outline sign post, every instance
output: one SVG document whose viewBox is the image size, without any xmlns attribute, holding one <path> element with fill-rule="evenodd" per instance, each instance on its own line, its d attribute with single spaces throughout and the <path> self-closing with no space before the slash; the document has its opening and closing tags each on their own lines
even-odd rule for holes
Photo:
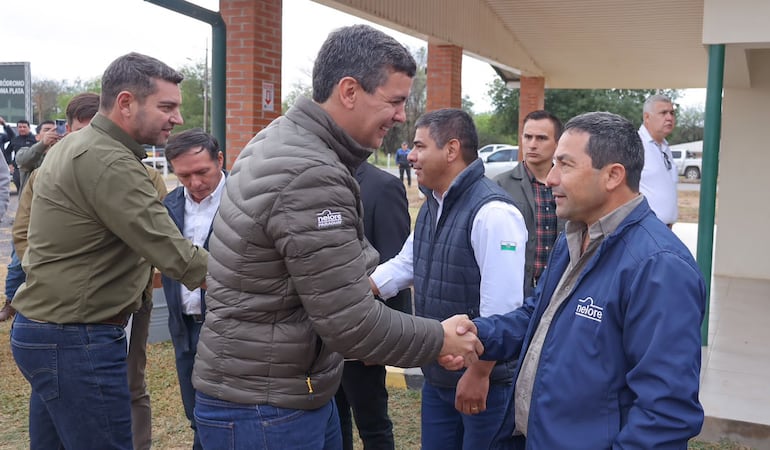
<svg viewBox="0 0 770 450">
<path fill-rule="evenodd" d="M 0 62 L 0 114 L 8 123 L 14 123 L 20 120 L 32 120 L 32 100 L 30 62 Z"/>
</svg>

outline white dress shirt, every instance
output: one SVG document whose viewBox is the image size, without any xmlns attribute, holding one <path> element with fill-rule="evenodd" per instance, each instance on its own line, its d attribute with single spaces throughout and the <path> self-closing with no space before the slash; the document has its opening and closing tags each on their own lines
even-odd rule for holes
<svg viewBox="0 0 770 450">
<path fill-rule="evenodd" d="M 199 203 L 194 201 L 186 188 L 184 188 L 185 203 L 183 236 L 197 246 L 203 246 L 207 238 L 215 215 L 219 206 L 226 177 L 222 175 L 221 179 L 213 192 Z M 183 314 L 192 315 L 197 315 L 202 314 L 200 288 L 190 291 L 185 286 L 180 284 L 180 288 Z"/>
<path fill-rule="evenodd" d="M 523 302 L 523 284 L 525 261 L 525 247 L 527 240 L 527 230 L 523 217 L 517 208 L 511 204 L 499 201 L 491 201 L 480 208 L 473 220 L 471 232 L 471 243 L 481 275 L 480 294 L 480 316 L 485 317 L 497 314 L 503 314 L 519 307 Z M 371 278 L 379 290 L 382 298 L 387 299 L 413 284 L 413 244 L 414 234 L 411 233 L 398 255 L 377 267 Z M 439 206 L 437 216 L 441 217 L 444 199 L 434 194 Z"/>
<path fill-rule="evenodd" d="M 651 208 L 658 218 L 666 224 L 672 224 L 676 222 L 678 217 L 678 200 L 677 195 L 678 169 L 665 139 L 662 144 L 658 144 L 651 136 L 643 123 L 638 131 L 645 149 L 643 170 L 641 174 L 640 191 L 646 198 Z M 669 165 L 665 164 L 668 157 Z"/>
</svg>

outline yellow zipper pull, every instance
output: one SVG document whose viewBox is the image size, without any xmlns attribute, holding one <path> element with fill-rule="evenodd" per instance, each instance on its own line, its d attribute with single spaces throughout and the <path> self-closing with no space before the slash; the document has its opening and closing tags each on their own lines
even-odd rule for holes
<svg viewBox="0 0 770 450">
<path fill-rule="evenodd" d="M 306 381 L 309 393 L 313 394 L 313 387 L 312 385 L 310 376 L 307 376 Z"/>
</svg>

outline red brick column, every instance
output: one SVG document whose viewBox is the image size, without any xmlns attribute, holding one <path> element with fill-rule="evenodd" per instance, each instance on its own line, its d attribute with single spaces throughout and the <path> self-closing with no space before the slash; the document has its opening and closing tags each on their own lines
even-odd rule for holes
<svg viewBox="0 0 770 450">
<path fill-rule="evenodd" d="M 521 140 L 521 133 L 523 129 L 523 122 L 526 115 L 533 111 L 544 109 L 544 89 L 545 81 L 543 77 L 530 77 L 522 76 L 520 82 L 519 122 L 518 131 L 519 129 L 519 143 Z M 523 152 L 519 152 L 518 158 L 520 162 L 522 159 Z"/>
<path fill-rule="evenodd" d="M 426 111 L 430 111 L 446 107 L 461 108 L 461 82 L 462 60 L 462 48 L 458 46 L 428 43 L 427 88 Z"/>
<path fill-rule="evenodd" d="M 226 25 L 227 33 L 227 66 L 226 143 L 227 157 L 226 166 L 230 168 L 245 145 L 253 136 L 281 114 L 281 70 L 282 48 L 282 0 L 220 0 L 220 12 Z M 263 91 L 268 91 L 271 83 L 273 98 L 267 100 L 274 105 L 271 112 L 264 107 Z"/>
</svg>

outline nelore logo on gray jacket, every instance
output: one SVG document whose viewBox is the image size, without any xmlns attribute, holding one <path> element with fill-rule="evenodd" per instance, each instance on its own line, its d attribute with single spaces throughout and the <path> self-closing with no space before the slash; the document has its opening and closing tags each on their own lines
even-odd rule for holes
<svg viewBox="0 0 770 450">
<path fill-rule="evenodd" d="M 327 228 L 338 227 L 342 225 L 342 216 L 340 212 L 333 212 L 327 209 L 317 214 L 317 223 L 318 229 L 323 229 Z"/>
<path fill-rule="evenodd" d="M 586 318 L 601 323 L 602 319 L 603 312 L 603 308 L 594 304 L 594 301 L 592 297 L 586 297 L 588 298 L 578 300 L 579 304 L 577 305 L 575 315 Z"/>
</svg>

